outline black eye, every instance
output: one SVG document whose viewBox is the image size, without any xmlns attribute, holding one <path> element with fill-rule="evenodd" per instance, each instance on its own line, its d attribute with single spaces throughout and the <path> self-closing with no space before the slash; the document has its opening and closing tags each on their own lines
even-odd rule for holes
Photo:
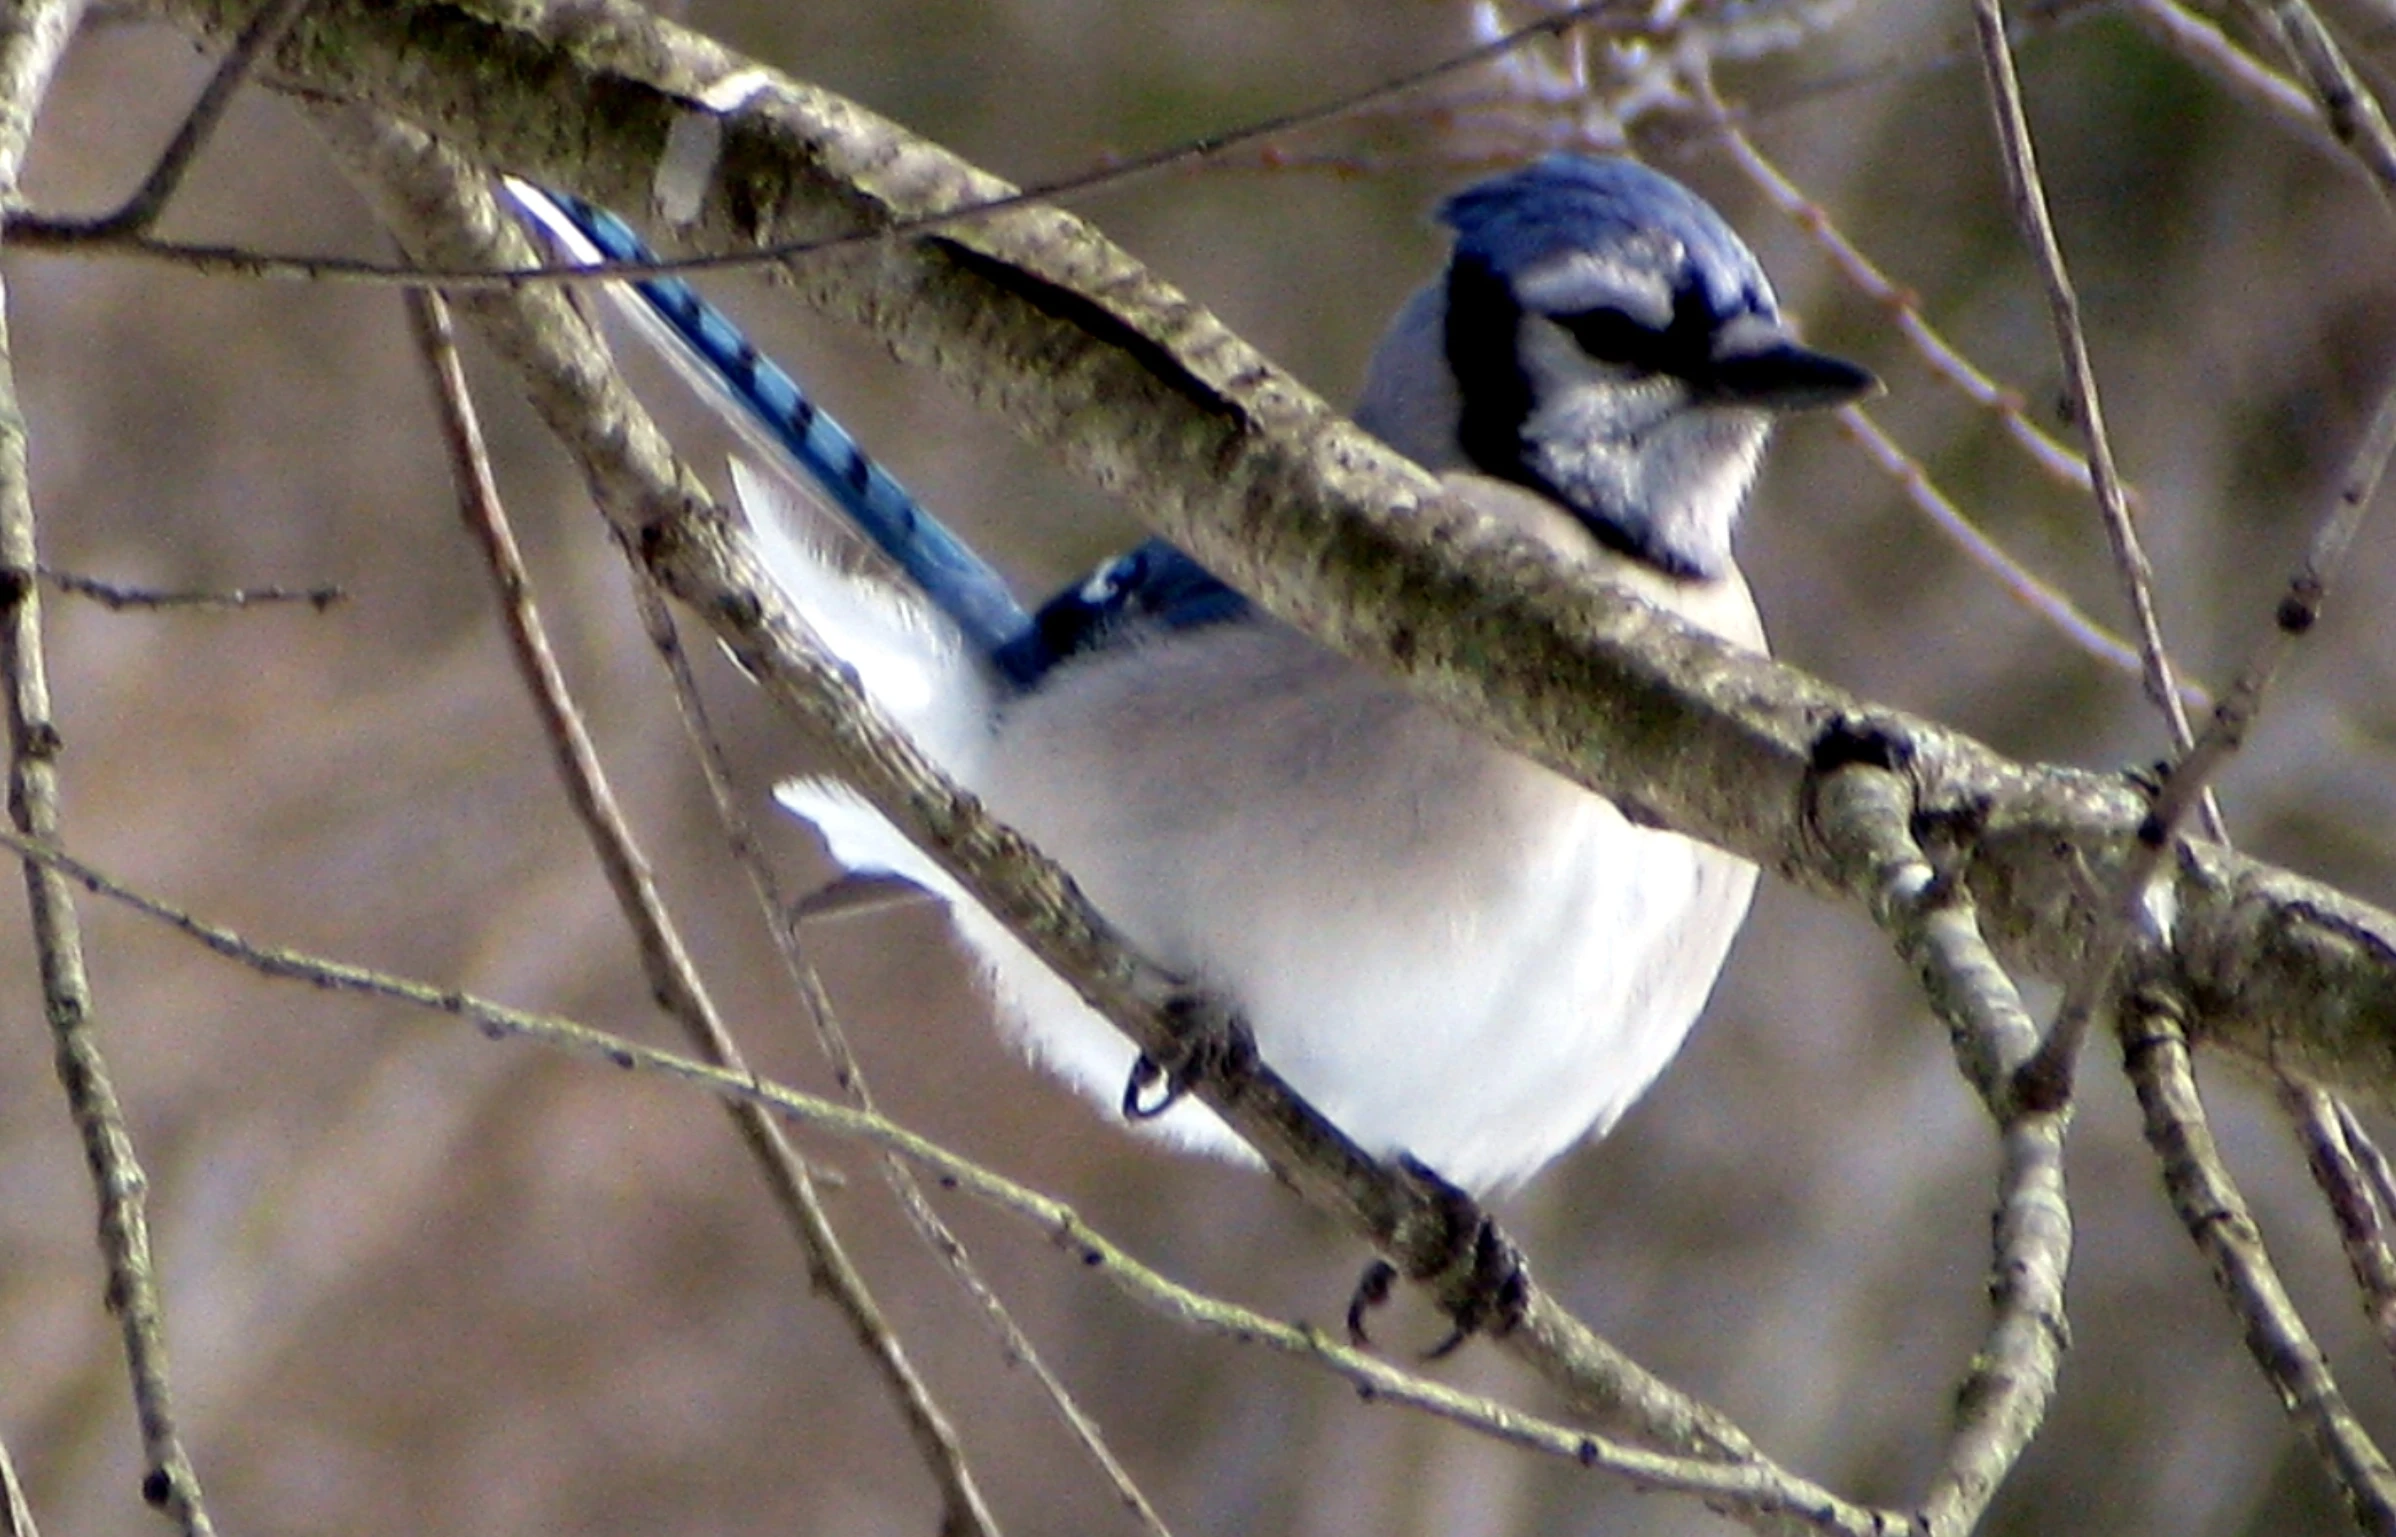
<svg viewBox="0 0 2396 1537">
<path fill-rule="evenodd" d="M 1568 332 L 1586 355 L 1599 362 L 1654 372 L 1663 366 L 1668 345 L 1666 337 L 1620 310 L 1608 307 L 1548 317 Z"/>
</svg>

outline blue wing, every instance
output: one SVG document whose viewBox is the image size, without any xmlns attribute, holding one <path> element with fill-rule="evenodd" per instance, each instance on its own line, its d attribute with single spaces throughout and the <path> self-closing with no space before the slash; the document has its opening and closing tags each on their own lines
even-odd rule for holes
<svg viewBox="0 0 2396 1537">
<path fill-rule="evenodd" d="M 1025 632 L 994 654 L 1002 672 L 1021 687 L 1031 687 L 1063 661 L 1160 631 L 1186 630 L 1243 618 L 1252 611 L 1248 600 L 1171 543 L 1154 538 L 1102 565 L 1085 581 L 1054 596 L 1038 610 Z"/>
</svg>

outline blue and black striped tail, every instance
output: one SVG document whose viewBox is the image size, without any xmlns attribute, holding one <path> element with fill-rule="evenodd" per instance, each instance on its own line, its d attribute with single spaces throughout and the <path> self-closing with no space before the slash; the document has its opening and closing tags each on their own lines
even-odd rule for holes
<svg viewBox="0 0 2396 1537">
<path fill-rule="evenodd" d="M 679 278 L 635 278 L 628 285 L 643 303 L 632 311 L 686 373 L 728 408 L 727 414 L 750 441 L 786 463 L 825 497 L 961 630 L 967 641 L 1011 677 L 1034 625 L 997 572 L 928 512 L 781 368 L 758 351 L 733 322 Z M 586 201 L 509 178 L 507 188 L 523 210 L 575 259 L 592 263 L 653 261 L 655 256 L 624 220 Z"/>
</svg>

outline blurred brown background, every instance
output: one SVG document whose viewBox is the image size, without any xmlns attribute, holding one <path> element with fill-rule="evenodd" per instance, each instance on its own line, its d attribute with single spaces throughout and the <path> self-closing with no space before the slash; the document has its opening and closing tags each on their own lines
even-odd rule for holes
<svg viewBox="0 0 2396 1537">
<path fill-rule="evenodd" d="M 225 1532 L 924 1533 L 937 1506 L 902 1434 L 714 1106 L 689 1092 L 256 978 L 103 905 L 87 909 L 102 1027 L 148 1170 L 184 1419 Z M 190 278 L 158 265 L 11 255 L 5 268 L 48 562 L 158 586 L 340 582 L 353 596 L 330 614 L 120 615 L 53 598 L 49 623 L 72 844 L 104 868 L 243 931 L 670 1043 L 552 777 L 455 517 L 419 371 L 390 293 Z M 1866 922 L 1770 884 L 1693 1046 L 1613 1139 L 1554 1168 L 1505 1211 L 1546 1283 L 1639 1357 L 1738 1416 L 1774 1455 L 1847 1495 L 1897 1501 L 1921 1486 L 1980 1325 L 1993 1146 L 1935 1028 Z M 2348 166 L 2212 87 L 2110 7 L 2088 6 L 2024 42 L 2021 66 L 2126 470 L 2144 490 L 2169 633 L 2198 676 L 2224 677 L 2253 640 L 2396 351 L 2391 225 Z M 685 19 L 1028 183 L 1362 87 L 1465 46 L 1466 7 L 1426 0 L 727 4 Z M 1355 1398 L 1323 1375 L 1155 1325 L 1020 1227 L 959 1204 L 949 1214 L 1178 1531 L 1194 1534 L 1696 1533 L 1723 1529 L 1694 1502 L 1641 1496 Z M 2118 1076 L 2096 1070 L 2073 1139 L 2076 1337 L 2050 1427 L 1991 1516 L 1991 1532 L 2278 1533 L 2333 1529 L 2336 1511 L 2165 1207 Z M 831 926 L 815 948 L 888 1109 L 1049 1190 L 1169 1273 L 1280 1315 L 1333 1323 L 1363 1255 L 1263 1178 L 1157 1154 L 1104 1127 L 998 1044 L 934 910 Z M 2074 653 L 1963 562 L 1829 424 L 1784 433 L 1745 534 L 1745 559 L 1783 656 L 1865 694 L 1954 723 L 2010 753 L 2105 768 L 2153 759 L 2163 738 L 2132 684 Z M 1730 77 L 1763 147 L 1975 357 L 2060 429 L 2046 309 L 2009 230 L 1966 10 L 1881 3 Z M 1228 168 L 1152 179 L 1079 205 L 1124 244 L 1335 400 L 1351 391 L 1381 320 L 1441 257 L 1426 209 L 1467 174 L 1448 120 L 1422 105 L 1290 142 L 1342 168 Z M 51 1534 L 142 1529 L 137 1449 L 92 1242 L 89 1185 L 53 1079 L 19 903 L 0 923 L 0 1422 Z M 484 406 L 564 660 L 720 998 L 759 1066 L 807 1087 L 827 1082 L 719 844 L 615 557 L 562 458 L 486 369 Z M 2396 520 L 2380 518 L 2224 797 L 2244 845 L 2394 902 Z M 2120 614 L 2090 508 L 2039 476 L 1702 140 L 1670 133 L 1647 146 L 1744 229 L 1814 340 L 1873 365 L 1892 386 L 1874 412 L 1985 526 L 2101 616 Z M 1132 534 L 1132 520 L 915 375 L 764 290 L 722 291 L 923 496 L 1039 591 Z M 810 1144 L 852 1176 L 834 1209 L 1015 1532 L 1129 1532 L 1048 1411 L 910 1237 L 857 1149 Z M 129 189 L 201 80 L 204 62 L 169 32 L 115 23 L 78 45 L 40 125 L 30 191 L 45 210 L 96 211 Z M 272 248 L 376 252 L 377 235 L 295 112 L 261 95 L 238 107 L 170 230 Z M 2330 1229 L 2264 1091 L 2214 1064 L 2221 1135 L 2312 1318 L 2374 1426 L 2396 1428 L 2388 1365 L 2362 1333 Z M 709 686 L 754 795 L 808 761 L 804 744 L 714 665 Z M 1544 1402 L 1489 1350 L 1465 1351 L 1452 1378 Z M 804 829 L 770 830 L 794 886 L 823 873 Z M 2393 50 L 2362 14 L 2346 18 L 2366 63 Z M 721 449 L 662 392 L 702 464 Z"/>
</svg>

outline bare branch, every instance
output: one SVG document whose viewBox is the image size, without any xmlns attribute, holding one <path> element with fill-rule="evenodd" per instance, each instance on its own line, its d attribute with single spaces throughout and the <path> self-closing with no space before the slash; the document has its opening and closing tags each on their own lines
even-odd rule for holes
<svg viewBox="0 0 2396 1537">
<path fill-rule="evenodd" d="M 2273 626 L 2217 704 L 2204 732 L 2174 764 L 2155 797 L 2151 829 L 2142 830 L 2141 842 L 2157 848 L 2173 834 L 2214 776 L 2242 748 L 2273 681 L 2295 647 L 2317 624 L 2334 580 L 2377 492 L 2392 455 L 2396 455 L 2396 378 L 2387 387 L 2275 609 Z"/>
<path fill-rule="evenodd" d="M 2329 1206 L 2361 1296 L 2366 1317 L 2392 1360 L 2396 1360 L 2396 1249 L 2391 1249 L 2390 1230 L 2396 1219 L 2396 1205 L 2391 1204 L 2385 1161 L 2361 1131 L 2349 1110 L 2326 1091 L 2283 1077 L 2277 1084 L 2280 1102 L 2295 1128 L 2306 1155 L 2308 1167 Z"/>
<path fill-rule="evenodd" d="M 863 1111 L 877 1110 L 862 1067 L 814 967 L 800 949 L 788 899 L 759 846 L 707 711 L 664 594 L 648 571 L 633 558 L 628 561 L 635 599 L 646 631 L 667 672 L 693 754 L 701 766 L 729 853 L 747 876 L 778 955 L 843 1092 Z M 991 1324 L 1008 1359 L 1025 1366 L 1128 1513 L 1154 1537 L 1169 1537 L 1163 1519 L 1082 1408 L 975 1264 L 959 1236 L 938 1213 L 909 1166 L 895 1154 L 885 1154 L 882 1168 L 904 1215 L 927 1249 L 957 1280 Z"/>
<path fill-rule="evenodd" d="M 2136 649 L 2082 612 L 2068 597 L 2024 566 L 1971 522 L 1930 478 L 1926 470 L 1901 447 L 1859 406 L 1840 407 L 1838 421 L 1852 442 L 1897 482 L 1911 503 L 1972 562 L 1996 580 L 2001 589 L 2019 605 L 2040 618 L 2081 651 L 2132 677 L 2142 676 L 2142 665 Z M 2195 704 L 2204 702 L 2203 690 L 2194 682 L 2183 682 L 2183 690 Z"/>
<path fill-rule="evenodd" d="M 45 1015 L 52 1031 L 58 1074 L 94 1181 L 108 1304 L 120 1326 L 146 1467 L 142 1497 L 193 1537 L 212 1532 L 200 1483 L 177 1430 L 165 1340 L 164 1310 L 144 1212 L 148 1181 L 137 1158 L 98 1037 L 98 1013 L 86 969 L 78 916 L 66 883 L 51 869 L 29 861 L 23 871 Z M 26 431 L 4 327 L 0 327 L 0 488 L 0 694 L 4 694 L 8 733 L 8 803 L 11 824 L 23 836 L 44 842 L 58 838 L 62 825 L 56 760 L 62 744 L 52 717 L 42 632 L 35 514 L 28 475 Z M 12 6 L 0 47 L 0 207 L 14 202 L 33 117 L 81 11 L 79 4 Z"/>
<path fill-rule="evenodd" d="M 35 574 L 60 591 L 90 600 L 115 611 L 164 609 L 235 610 L 268 605 L 305 604 L 321 613 L 349 596 L 339 585 L 328 584 L 309 588 L 262 587 L 215 590 L 163 591 L 129 586 L 44 565 Z"/>
<path fill-rule="evenodd" d="M 311 0 L 271 0 L 250 18 L 139 188 L 115 212 L 87 221 L 64 221 L 62 230 L 80 230 L 80 240 L 100 242 L 145 235 L 154 227 L 260 58 L 276 47 Z"/>
<path fill-rule="evenodd" d="M 1866 758 L 1826 773 L 1817 800 L 1822 837 L 1875 891 L 1872 914 L 1918 974 L 1933 1008 L 1947 1026 L 1961 1067 L 1999 1130 L 2002 1151 L 1993 1239 L 1990 1328 L 1955 1395 L 1957 1417 L 1941 1466 L 1921 1504 L 1920 1529 L 1938 1537 L 1955 1537 L 1972 1530 L 2040 1427 L 2053 1394 L 2068 1333 L 2063 1293 L 2073 1237 L 2064 1181 L 2063 1148 L 2070 1107 L 2028 1105 L 2013 1092 L 2019 1065 L 2037 1050 L 2039 1037 L 2013 982 L 1984 942 L 1968 891 L 1938 874 L 1910 830 L 1912 800 L 1905 781 Z"/>
<path fill-rule="evenodd" d="M 2073 489 L 2088 490 L 2092 484 L 2087 460 L 2042 430 L 2026 413 L 2020 393 L 1990 378 L 1935 330 L 1921 312 L 1919 297 L 1895 282 L 1831 223 L 1825 212 L 1802 193 L 1738 125 L 1736 116 L 1716 92 L 1710 73 L 1700 73 L 1696 80 L 1703 100 L 1733 161 L 1781 212 L 1810 237 L 1851 287 L 1885 310 L 1893 324 L 1937 378 L 1997 418 L 2007 434 L 2042 472 Z M 2133 506 L 2136 494 L 2125 487 Z M 1849 407 L 1849 417 L 1862 414 Z"/>
<path fill-rule="evenodd" d="M 2287 131 L 2333 154 L 2342 148 L 2330 132 L 2313 99 L 2303 89 L 2263 63 L 2226 35 L 2218 25 L 2173 0 L 2131 0 L 2128 12 L 2135 22 L 2225 89 L 2249 102 Z"/>
<path fill-rule="evenodd" d="M 2379 185 L 2384 200 L 2396 205 L 2396 136 L 2377 101 L 2352 66 L 2317 12 L 2303 0 L 2245 0 L 2245 9 L 2280 41 L 2337 139 Z"/>
<path fill-rule="evenodd" d="M 2074 289 L 2053 227 L 2006 34 L 2000 0 L 1975 0 L 1974 11 L 2013 211 L 2045 285 L 2075 415 L 2088 439 L 2091 479 L 2113 559 L 2133 614 L 2148 697 L 2165 716 L 2175 748 L 2186 753 L 2194 739 L 2156 613 L 2152 570 L 2136 530 L 2114 461 Z M 2022 1067 L 2024 1093 L 2050 1108 L 2067 1102 L 2080 1049 L 2148 900 L 2148 878 L 2132 866 L 2117 883 L 2116 914 L 2100 926 L 2085 961 L 2071 976 L 2059 1013 L 2040 1052 Z M 2197 791 L 2208 833 L 2224 844 L 2227 836 L 2209 790 Z"/>
<path fill-rule="evenodd" d="M 854 1138 L 915 1162 L 948 1187 L 1038 1223 L 1060 1248 L 1142 1306 L 1188 1328 L 1327 1366 L 1350 1380 L 1368 1400 L 1402 1404 L 1513 1445 L 1620 1475 L 1645 1488 L 1698 1495 L 1762 1530 L 1808 1530 L 1843 1537 L 1895 1537 L 1913 1528 L 1902 1514 L 1853 1505 L 1760 1459 L 1730 1461 L 1660 1454 L 1539 1418 L 1399 1370 L 1371 1354 L 1342 1347 L 1311 1326 L 1285 1324 L 1185 1288 L 1140 1264 L 1085 1223 L 1073 1210 L 877 1115 L 731 1070 L 613 1036 L 561 1017 L 509 1008 L 481 998 L 281 947 L 262 945 L 145 895 L 44 843 L 0 830 L 0 847 L 142 914 L 265 976 L 345 994 L 383 999 L 468 1022 L 493 1039 L 524 1039 L 608 1066 L 670 1077 L 829 1133 Z"/>
<path fill-rule="evenodd" d="M 2008 42 L 2000 0 L 1975 0 L 1974 12 L 2015 216 L 2045 284 L 2074 414 L 2089 444 L 2088 465 L 2108 541 L 2134 617 L 2148 695 L 2168 722 L 2175 747 L 2186 750 L 2193 737 L 2155 611 L 2151 572 L 2114 459 L 2076 296 L 2051 219 Z M 2204 818 L 2215 841 L 2225 841 L 2218 817 L 2208 800 Z"/>
<path fill-rule="evenodd" d="M 529 576 L 496 489 L 443 302 L 429 290 L 407 292 L 410 322 L 431 374 L 461 511 L 492 578 L 510 651 L 540 719 L 564 787 L 633 932 L 655 997 L 709 1062 L 733 1072 L 747 1072 L 743 1059 L 698 975 L 609 785 L 550 646 L 533 597 Z M 942 1532 L 958 1537 L 999 1532 L 946 1415 L 923 1382 L 831 1225 L 812 1178 L 770 1115 L 755 1104 L 727 1103 L 726 1108 L 806 1254 L 813 1287 L 841 1312 L 883 1380 L 946 1502 Z"/>
<path fill-rule="evenodd" d="M 2396 1535 L 2396 1473 L 2356 1419 L 2269 1258 L 2258 1229 L 2205 1126 L 2177 1004 L 2160 989 L 2140 987 L 2121 1003 L 2120 1027 L 2126 1067 L 2145 1113 L 2146 1137 L 2163 1164 L 2166 1190 L 2245 1330 L 2249 1350 L 2338 1485 L 2358 1526 L 2377 1537 Z"/>
</svg>

